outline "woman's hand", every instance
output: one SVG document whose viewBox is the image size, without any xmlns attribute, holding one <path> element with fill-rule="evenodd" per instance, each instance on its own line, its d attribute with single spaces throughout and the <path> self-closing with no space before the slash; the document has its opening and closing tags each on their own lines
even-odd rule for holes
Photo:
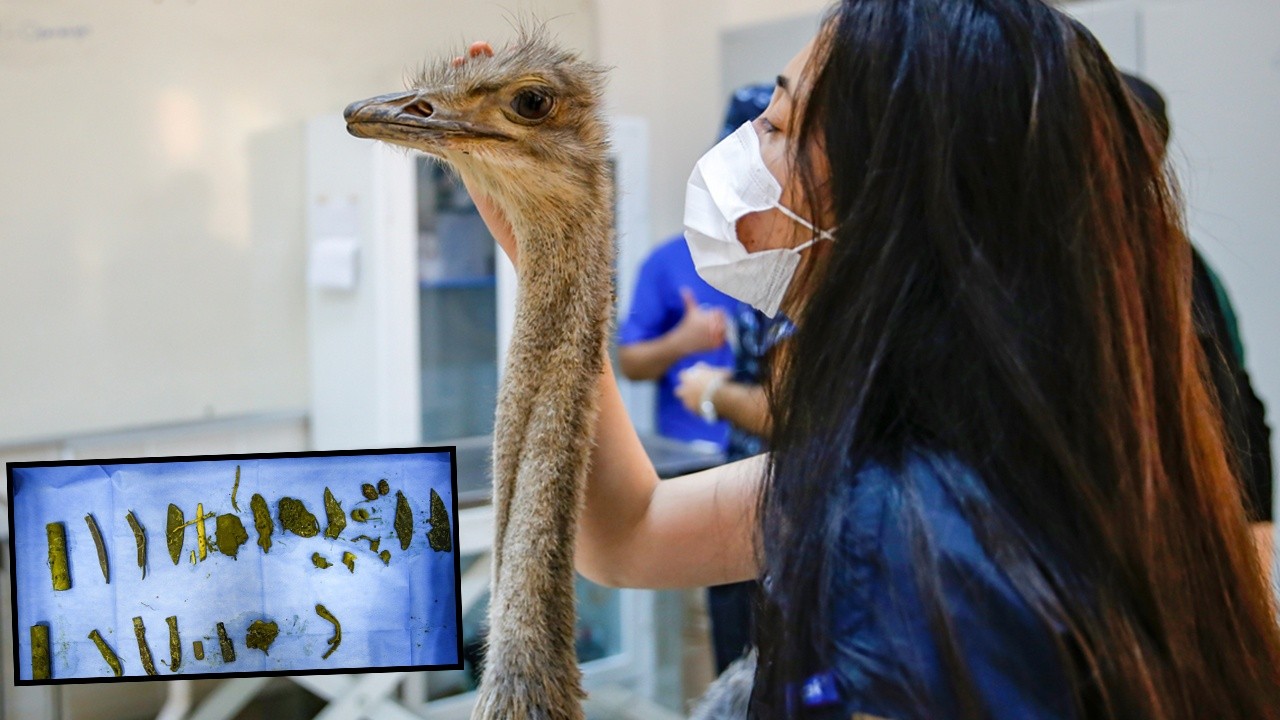
<svg viewBox="0 0 1280 720">
<path fill-rule="evenodd" d="M 466 172 L 460 173 L 463 183 L 491 234 L 516 268 L 518 269 L 516 240 L 509 221 L 502 210 L 493 201 L 489 195 L 477 187 Z M 484 41 L 477 41 L 470 46 L 467 56 L 456 56 L 450 63 L 455 67 L 460 67 L 471 59 L 482 57 L 491 57 L 495 54 L 492 46 Z"/>
<path fill-rule="evenodd" d="M 674 392 L 688 410 L 696 415 L 701 413 L 701 402 L 709 387 L 723 383 L 730 377 L 731 371 L 725 368 L 714 367 L 700 362 L 678 373 L 678 384 Z"/>
</svg>

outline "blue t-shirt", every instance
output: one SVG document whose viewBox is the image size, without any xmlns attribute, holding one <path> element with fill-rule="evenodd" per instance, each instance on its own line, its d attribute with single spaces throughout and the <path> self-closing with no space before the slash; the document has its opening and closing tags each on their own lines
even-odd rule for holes
<svg viewBox="0 0 1280 720">
<path fill-rule="evenodd" d="M 619 345 L 623 346 L 660 337 L 674 328 L 684 316 L 685 311 L 681 288 L 689 288 L 700 305 L 718 307 L 730 314 L 739 302 L 708 285 L 697 273 L 683 234 L 665 241 L 653 250 L 641 267 L 630 308 L 619 329 Z M 716 350 L 689 355 L 675 362 L 658 381 L 656 403 L 656 423 L 658 432 L 664 436 L 684 441 L 703 440 L 714 442 L 723 450 L 727 441 L 729 428 L 726 422 L 708 423 L 696 414 L 689 412 L 675 395 L 679 372 L 699 362 L 727 368 L 733 365 L 733 351 L 727 342 Z"/>
<path fill-rule="evenodd" d="M 842 506 L 848 508 L 840 528 L 841 544 L 832 585 L 832 635 L 836 649 L 833 668 L 797 688 L 796 700 L 826 694 L 837 701 L 812 708 L 818 717 L 847 719 L 856 712 L 887 718 L 947 717 L 958 705 L 948 688 L 949 673 L 935 644 L 916 577 L 917 565 L 908 528 L 898 521 L 912 496 L 918 498 L 924 532 L 930 536 L 937 564 L 936 580 L 961 653 L 988 717 L 994 720 L 1073 718 L 1071 694 L 1054 646 L 1054 631 L 1037 616 L 982 547 L 941 473 L 970 493 L 986 493 L 975 476 L 957 463 L 915 455 L 898 474 L 877 465 L 858 474 Z"/>
</svg>

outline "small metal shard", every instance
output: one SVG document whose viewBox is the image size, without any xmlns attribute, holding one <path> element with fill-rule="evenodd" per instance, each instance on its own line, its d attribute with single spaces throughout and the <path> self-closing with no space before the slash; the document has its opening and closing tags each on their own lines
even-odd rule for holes
<svg viewBox="0 0 1280 720">
<path fill-rule="evenodd" d="M 185 517 L 182 509 L 171 503 L 168 507 L 166 538 L 168 548 L 173 564 L 177 565 L 182 552 L 185 536 Z"/>
<path fill-rule="evenodd" d="M 53 590 L 58 591 L 69 590 L 72 586 L 69 569 L 66 543 L 65 526 L 62 522 L 53 522 L 46 525 L 48 548 L 48 562 L 51 572 Z"/>
<path fill-rule="evenodd" d="M 88 636 L 96 645 L 103 658 L 113 672 L 116 677 L 122 676 L 122 668 L 119 660 L 116 654 L 101 635 L 97 629 L 93 629 Z"/>
<path fill-rule="evenodd" d="M 311 557 L 314 566 L 320 569 L 326 569 L 332 565 L 326 558 L 317 553 L 313 553 L 312 558 Z"/>
<path fill-rule="evenodd" d="M 302 501 L 291 497 L 282 497 L 278 504 L 278 508 L 281 524 L 284 529 L 301 537 L 315 537 L 319 532 L 319 526 L 317 518 L 307 509 Z"/>
<path fill-rule="evenodd" d="M 384 496 L 389 493 L 389 484 L 386 478 L 380 479 L 377 485 L 377 490 L 379 495 Z"/>
<path fill-rule="evenodd" d="M 354 567 L 356 556 L 350 552 L 343 552 L 342 563 L 347 566 L 350 572 L 354 573 Z"/>
<path fill-rule="evenodd" d="M 49 641 L 49 624 L 38 624 L 30 626 L 32 680 L 51 679 L 51 661 Z"/>
<path fill-rule="evenodd" d="M 231 495 L 231 503 L 234 510 L 239 511 L 240 509 L 238 506 L 236 497 L 240 481 L 241 469 L 239 465 L 236 465 L 235 478 Z"/>
<path fill-rule="evenodd" d="M 202 504 L 198 503 L 196 509 L 197 515 L 196 519 L 198 559 L 203 562 L 207 556 L 207 541 L 203 510 Z"/>
<path fill-rule="evenodd" d="M 246 647 L 253 649 L 259 649 L 269 656 L 269 648 L 278 635 L 278 624 L 272 621 L 255 620 L 249 627 L 246 636 Z"/>
<path fill-rule="evenodd" d="M 219 551 L 223 554 L 237 559 L 239 549 L 249 538 L 240 518 L 234 514 L 222 514 L 216 518 L 216 540 Z"/>
<path fill-rule="evenodd" d="M 402 550 L 407 550 L 411 542 L 414 529 L 413 516 L 408 500 L 400 490 L 396 494 L 397 499 L 394 526 L 397 537 L 399 539 Z"/>
<path fill-rule="evenodd" d="M 357 508 L 352 510 L 350 514 L 352 519 L 357 522 L 367 522 L 370 516 L 368 510 L 364 508 Z"/>
<path fill-rule="evenodd" d="M 110 579 L 107 552 L 98 526 L 92 514 L 87 514 L 84 518 L 95 545 L 100 566 L 102 572 L 106 583 L 110 585 Z"/>
<path fill-rule="evenodd" d="M 170 616 L 165 619 L 169 629 L 169 642 L 171 657 L 170 669 L 175 672 L 181 667 L 182 649 L 176 616 Z"/>
<path fill-rule="evenodd" d="M 231 641 L 222 622 L 218 622 L 216 626 L 223 662 L 230 663 L 236 661 L 236 655 Z"/>
<path fill-rule="evenodd" d="M 328 524 L 324 534 L 326 538 L 337 539 L 346 525 L 346 517 L 341 505 L 333 495 L 330 489 L 327 486 L 324 490 L 324 502 Z"/>
<path fill-rule="evenodd" d="M 391 555 L 388 550 L 383 550 L 379 553 L 379 557 L 381 558 L 385 565 L 389 565 Z"/>
<path fill-rule="evenodd" d="M 193 642 L 193 653 L 197 661 L 204 659 L 204 650 L 203 641 L 197 640 Z"/>
<path fill-rule="evenodd" d="M 268 553 L 272 544 L 271 537 L 274 525 L 266 502 L 262 495 L 254 493 L 250 502 L 254 517 L 254 524 L 259 537 L 257 543 L 262 549 L 264 554 Z"/>
<path fill-rule="evenodd" d="M 431 549 L 435 551 L 448 552 L 452 550 L 452 534 L 450 526 L 450 520 L 448 511 L 442 499 L 435 490 L 431 488 L 430 495 L 430 524 L 431 528 L 428 532 L 428 538 Z"/>
<path fill-rule="evenodd" d="M 145 531 L 136 518 L 131 510 L 126 514 L 126 519 L 132 530 L 134 535 L 137 548 L 137 559 L 138 565 L 142 572 L 142 577 L 146 578 L 146 538 Z"/>
<path fill-rule="evenodd" d="M 370 549 L 371 551 L 375 552 L 379 551 L 380 539 L 371 537 L 366 535 L 359 535 L 354 538 L 355 542 L 363 539 L 369 541 Z"/>
<path fill-rule="evenodd" d="M 372 501 L 378 498 L 378 492 L 374 485 L 365 482 L 361 487 L 362 495 L 368 500 Z"/>
<path fill-rule="evenodd" d="M 146 642 L 145 633 L 145 627 L 141 617 L 134 617 L 133 622 L 134 630 L 138 645 L 141 662 L 147 675 L 158 675 L 155 669 L 149 649 Z"/>
<path fill-rule="evenodd" d="M 336 617 L 331 614 L 323 604 L 316 603 L 315 612 L 323 619 L 334 625 L 334 635 L 327 641 L 330 646 L 328 650 L 322 655 L 322 659 L 327 659 L 337 648 L 341 641 L 341 627 L 339 622 Z"/>
</svg>

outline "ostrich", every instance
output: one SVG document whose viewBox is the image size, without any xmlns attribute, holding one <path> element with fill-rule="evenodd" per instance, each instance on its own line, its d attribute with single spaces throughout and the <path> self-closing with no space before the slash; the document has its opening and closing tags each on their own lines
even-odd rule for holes
<svg viewBox="0 0 1280 720">
<path fill-rule="evenodd" d="M 519 276 L 515 325 L 496 413 L 493 459 L 495 519 L 488 649 L 474 718 L 573 720 L 583 718 L 581 676 L 575 651 L 574 541 L 597 415 L 596 386 L 604 362 L 612 305 L 612 186 L 605 126 L 599 106 L 605 71 L 552 44 L 542 28 L 524 27 L 513 42 L 496 54 L 485 44 L 472 45 L 468 61 L 460 58 L 425 68 L 407 90 L 352 103 L 344 112 L 350 134 L 412 148 L 445 162 L 504 212 L 518 241 Z"/>
</svg>

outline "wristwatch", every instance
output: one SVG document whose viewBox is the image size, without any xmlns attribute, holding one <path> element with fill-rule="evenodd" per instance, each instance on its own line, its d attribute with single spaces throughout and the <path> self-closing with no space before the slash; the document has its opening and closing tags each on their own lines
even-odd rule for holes
<svg viewBox="0 0 1280 720">
<path fill-rule="evenodd" d="M 699 408 L 701 417 L 708 423 L 714 423 L 718 421 L 719 417 L 714 404 L 713 399 L 714 394 L 726 380 L 725 376 L 720 376 L 713 379 L 706 385 L 700 399 Z"/>
</svg>

